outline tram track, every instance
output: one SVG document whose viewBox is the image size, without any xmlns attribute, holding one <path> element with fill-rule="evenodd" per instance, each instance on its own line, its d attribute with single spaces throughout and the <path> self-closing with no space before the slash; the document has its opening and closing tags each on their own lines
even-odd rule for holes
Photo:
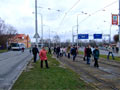
<svg viewBox="0 0 120 90">
<path fill-rule="evenodd" d="M 106 89 L 108 89 L 111 90 L 109 89 L 114 90 L 119 90 L 119 88 L 117 88 L 115 84 L 111 81 L 107 81 L 103 79 L 99 78 L 93 74 L 92 73 L 92 72 L 86 70 L 88 69 L 84 69 L 83 67 L 80 66 L 83 65 L 85 66 L 86 64 L 82 62 L 83 63 L 79 62 L 81 63 L 72 62 L 72 60 L 68 60 L 67 58 L 60 58 L 60 61 L 68 66 L 75 71 L 78 72 L 78 71 L 83 73 L 83 77 L 82 75 L 83 78 L 85 74 L 88 78 L 90 78 L 96 82 L 93 84 L 97 83 L 95 84 L 100 83 L 96 86 L 100 89 L 103 87 L 99 86 L 99 84 L 103 86 L 105 90 Z M 101 72 L 103 74 L 108 75 L 112 74 L 113 76 L 113 74 L 102 70 L 98 69 L 100 73 Z M 91 68 L 91 66 L 87 66 L 90 68 Z"/>
<path fill-rule="evenodd" d="M 120 68 L 120 62 L 114 61 L 108 60 L 110 61 L 105 60 L 103 61 L 100 57 L 99 62 L 99 63 L 112 66 L 113 67 Z M 78 56 L 76 57 L 83 58 L 83 56 L 82 56 Z"/>
<path fill-rule="evenodd" d="M 112 67 L 110 68 L 119 69 L 120 67 L 120 66 L 116 65 L 113 65 L 106 62 L 102 61 L 99 60 L 99 64 L 103 66 Z M 117 76 L 117 77 L 120 76 L 120 73 L 115 71 L 114 69 L 114 71 L 110 71 L 103 69 L 100 68 L 98 69 L 109 74 L 111 74 Z M 78 58 L 76 59 L 80 61 L 80 63 L 85 64 L 84 61 L 80 60 L 80 58 Z M 81 59 L 83 58 L 82 56 Z M 93 60 L 92 59 L 92 61 L 93 61 Z M 109 62 L 109 61 L 108 60 L 108 62 Z"/>
</svg>

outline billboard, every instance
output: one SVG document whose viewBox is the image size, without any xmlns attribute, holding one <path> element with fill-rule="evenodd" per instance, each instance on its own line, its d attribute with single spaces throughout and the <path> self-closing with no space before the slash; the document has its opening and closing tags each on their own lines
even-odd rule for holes
<svg viewBox="0 0 120 90">
<path fill-rule="evenodd" d="M 118 14 L 112 14 L 112 25 L 118 25 Z"/>
</svg>

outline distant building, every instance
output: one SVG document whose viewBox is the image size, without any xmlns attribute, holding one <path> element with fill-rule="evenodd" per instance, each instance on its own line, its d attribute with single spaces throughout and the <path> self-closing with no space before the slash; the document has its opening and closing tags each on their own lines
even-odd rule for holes
<svg viewBox="0 0 120 90">
<path fill-rule="evenodd" d="M 8 40 L 8 44 L 10 45 L 10 43 L 24 43 L 26 47 L 27 48 L 31 47 L 31 41 L 29 37 L 29 35 L 21 34 L 17 34 Z"/>
</svg>

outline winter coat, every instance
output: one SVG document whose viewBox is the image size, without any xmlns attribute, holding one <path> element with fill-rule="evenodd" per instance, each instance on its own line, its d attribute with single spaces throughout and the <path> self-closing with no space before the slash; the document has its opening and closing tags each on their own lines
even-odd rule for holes
<svg viewBox="0 0 120 90">
<path fill-rule="evenodd" d="M 56 52 L 59 53 L 60 53 L 60 47 L 57 47 Z"/>
<path fill-rule="evenodd" d="M 91 49 L 92 48 L 88 48 L 87 47 L 86 52 L 87 57 L 91 57 L 92 52 Z"/>
<path fill-rule="evenodd" d="M 96 48 L 93 52 L 94 58 L 98 59 L 99 57 L 99 50 L 97 49 Z"/>
<path fill-rule="evenodd" d="M 47 51 L 42 49 L 39 54 L 40 58 L 41 61 L 46 60 L 47 60 Z"/>
<path fill-rule="evenodd" d="M 39 53 L 38 48 L 34 47 L 32 50 L 33 55 L 37 55 L 35 54 Z"/>
<path fill-rule="evenodd" d="M 66 52 L 69 53 L 70 53 L 71 47 L 67 47 L 67 48 Z"/>
<path fill-rule="evenodd" d="M 77 48 L 72 48 L 71 51 L 72 56 L 73 55 L 77 55 Z"/>
<path fill-rule="evenodd" d="M 84 50 L 84 56 L 87 56 L 87 51 L 86 53 L 87 49 L 86 47 Z"/>
</svg>

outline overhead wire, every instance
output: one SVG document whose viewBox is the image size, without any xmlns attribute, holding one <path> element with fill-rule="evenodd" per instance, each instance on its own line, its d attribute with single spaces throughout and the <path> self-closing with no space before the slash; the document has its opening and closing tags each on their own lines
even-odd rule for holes
<svg viewBox="0 0 120 90">
<path fill-rule="evenodd" d="M 59 26 L 62 24 L 65 18 L 70 11 L 81 1 L 79 0 L 78 0 L 69 10 L 65 13 L 61 21 Z"/>
<path fill-rule="evenodd" d="M 54 9 L 47 7 L 49 8 L 39 6 L 38 8 L 40 8 L 50 10 L 61 12 L 62 11 L 58 9 Z"/>
<path fill-rule="evenodd" d="M 102 11 L 106 8 L 110 7 L 111 6 L 117 2 L 117 0 L 113 2 L 100 9 L 95 11 L 96 12 L 94 12 L 90 14 L 88 15 L 90 16 L 88 16 L 82 20 L 81 20 L 79 24 L 83 22 L 88 19 L 88 18 L 92 16 L 100 11 Z"/>
<path fill-rule="evenodd" d="M 91 15 L 95 14 L 100 11 L 104 10 L 104 9 L 109 7 L 117 2 L 119 0 L 117 0 L 113 2 L 100 9 L 92 13 Z"/>
</svg>

